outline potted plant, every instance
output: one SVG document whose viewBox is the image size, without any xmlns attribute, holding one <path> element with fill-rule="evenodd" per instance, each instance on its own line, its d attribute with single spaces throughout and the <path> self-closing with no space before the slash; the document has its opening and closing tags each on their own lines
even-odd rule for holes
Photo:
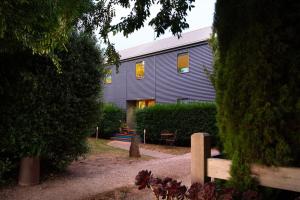
<svg viewBox="0 0 300 200">
<path fill-rule="evenodd" d="M 34 134 L 29 137 L 24 134 L 24 136 L 20 146 L 22 154 L 21 155 L 20 165 L 19 172 L 19 177 L 18 184 L 22 186 L 30 186 L 39 184 L 40 176 L 40 157 L 42 149 L 42 142 L 41 138 L 39 134 Z"/>
</svg>

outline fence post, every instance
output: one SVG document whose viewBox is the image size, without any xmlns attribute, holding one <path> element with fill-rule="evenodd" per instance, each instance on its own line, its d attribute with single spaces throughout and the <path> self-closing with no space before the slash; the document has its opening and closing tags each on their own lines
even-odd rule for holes
<svg viewBox="0 0 300 200">
<path fill-rule="evenodd" d="M 96 141 L 98 138 L 98 125 L 96 128 Z"/>
<path fill-rule="evenodd" d="M 205 182 L 209 181 L 209 178 L 205 175 L 207 175 L 207 159 L 211 156 L 210 135 L 207 133 L 194 133 L 191 137 L 191 182 L 193 183 L 198 182 L 202 184 Z"/>
</svg>

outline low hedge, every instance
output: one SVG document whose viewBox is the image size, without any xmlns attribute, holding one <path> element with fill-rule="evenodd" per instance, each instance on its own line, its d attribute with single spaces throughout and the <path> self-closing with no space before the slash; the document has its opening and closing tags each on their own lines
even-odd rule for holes
<svg viewBox="0 0 300 200">
<path fill-rule="evenodd" d="M 218 134 L 218 130 L 216 124 L 216 105 L 213 103 L 194 103 L 190 104 L 159 104 L 152 107 L 141 109 L 136 111 L 136 118 L 137 132 L 142 134 L 144 129 L 146 129 L 146 141 L 150 143 L 160 143 L 160 133 L 162 130 L 177 131 L 176 145 L 183 146 L 190 146 L 190 137 L 192 133 L 199 132 L 207 132 L 213 136 L 212 145 L 215 146 L 220 146 Z"/>
<path fill-rule="evenodd" d="M 125 119 L 125 111 L 113 104 L 104 104 L 102 110 L 102 115 L 99 127 L 100 127 L 100 137 L 105 138 L 109 138 L 113 136 L 113 134 L 118 133 L 121 126 L 121 124 Z"/>
</svg>

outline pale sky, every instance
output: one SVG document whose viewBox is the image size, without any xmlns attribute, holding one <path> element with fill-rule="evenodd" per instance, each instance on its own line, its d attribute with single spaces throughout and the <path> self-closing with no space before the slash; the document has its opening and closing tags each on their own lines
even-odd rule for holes
<svg viewBox="0 0 300 200">
<path fill-rule="evenodd" d="M 214 10 L 215 0 L 195 0 L 195 7 L 188 13 L 187 20 L 190 26 L 190 28 L 183 31 L 184 32 L 192 31 L 204 27 L 211 26 L 213 22 L 213 18 Z M 150 20 L 148 20 L 144 27 L 137 31 L 129 35 L 128 38 L 125 37 L 120 33 L 114 36 L 111 34 L 109 37 L 111 42 L 114 43 L 117 50 L 120 50 L 136 46 L 141 44 L 146 43 L 153 41 L 155 36 L 153 28 L 147 25 Z M 117 8 L 116 11 L 117 16 L 113 22 L 116 23 L 120 20 L 120 18 L 127 15 L 131 11 L 123 8 Z M 151 16 L 155 16 L 159 9 L 158 5 L 151 8 Z M 156 39 L 166 38 L 172 36 L 172 32 L 168 31 L 163 35 Z"/>
</svg>

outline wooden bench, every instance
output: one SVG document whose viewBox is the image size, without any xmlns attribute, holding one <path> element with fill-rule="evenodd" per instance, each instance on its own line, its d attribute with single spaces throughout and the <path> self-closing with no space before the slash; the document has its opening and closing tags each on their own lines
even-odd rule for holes
<svg viewBox="0 0 300 200">
<path fill-rule="evenodd" d="M 175 144 L 176 136 L 177 131 L 173 132 L 171 132 L 167 130 L 163 130 L 162 132 L 161 130 L 160 136 L 161 138 L 160 139 L 161 143 L 163 143 L 167 145 L 173 145 Z"/>
</svg>

